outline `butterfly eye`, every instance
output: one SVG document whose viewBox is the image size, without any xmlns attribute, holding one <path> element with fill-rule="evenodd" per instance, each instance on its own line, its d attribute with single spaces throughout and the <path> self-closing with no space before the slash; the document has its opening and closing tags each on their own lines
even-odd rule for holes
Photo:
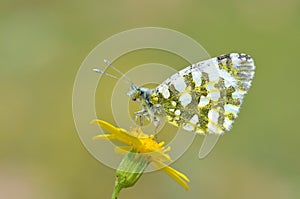
<svg viewBox="0 0 300 199">
<path fill-rule="evenodd" d="M 139 90 L 134 90 L 136 91 L 132 92 L 130 96 L 131 96 L 131 100 L 133 101 L 137 101 L 140 97 L 141 95 L 141 91 Z"/>
</svg>

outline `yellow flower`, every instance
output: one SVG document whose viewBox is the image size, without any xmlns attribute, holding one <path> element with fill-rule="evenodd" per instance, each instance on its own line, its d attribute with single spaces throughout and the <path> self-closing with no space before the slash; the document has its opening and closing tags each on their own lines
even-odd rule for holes
<svg viewBox="0 0 300 199">
<path fill-rule="evenodd" d="M 127 154 L 127 159 L 124 158 L 122 162 L 119 167 L 125 167 L 122 163 L 126 162 L 130 162 L 130 165 L 133 165 L 131 170 L 126 173 L 142 173 L 139 171 L 143 171 L 149 163 L 154 167 L 160 170 L 165 172 L 177 182 L 187 190 L 189 190 L 187 183 L 189 180 L 184 174 L 165 164 L 172 162 L 171 158 L 167 153 L 170 149 L 170 147 L 164 148 L 164 142 L 158 142 L 154 139 L 154 135 L 148 135 L 142 132 L 141 129 L 136 128 L 129 132 L 121 128 L 118 128 L 102 120 L 93 120 L 92 123 L 97 124 L 102 127 L 107 131 L 111 133 L 108 134 L 98 135 L 93 138 L 95 140 L 117 140 L 122 142 L 126 144 L 125 146 L 120 146 L 116 147 L 116 152 L 124 154 L 124 150 Z M 134 176 L 134 181 L 131 186 L 137 181 L 141 174 L 138 176 Z M 141 168 L 136 169 L 136 162 L 140 162 Z M 127 184 L 122 187 L 128 187 L 128 184 Z M 128 176 L 125 177 L 128 179 Z"/>
</svg>

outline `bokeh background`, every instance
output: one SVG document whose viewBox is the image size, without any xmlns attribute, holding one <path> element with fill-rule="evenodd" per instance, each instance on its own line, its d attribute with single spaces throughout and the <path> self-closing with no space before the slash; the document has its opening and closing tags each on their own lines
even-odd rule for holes
<svg viewBox="0 0 300 199">
<path fill-rule="evenodd" d="M 53 199 L 110 198 L 115 178 L 115 171 L 103 165 L 91 156 L 81 143 L 76 131 L 72 116 L 72 90 L 77 71 L 87 54 L 99 43 L 114 34 L 133 28 L 151 26 L 170 28 L 181 32 L 195 39 L 213 56 L 231 52 L 246 52 L 255 58 L 257 69 L 253 85 L 245 99 L 241 113 L 231 132 L 223 136 L 211 154 L 203 160 L 198 160 L 198 150 L 203 138 L 199 136 L 188 151 L 172 166 L 186 174 L 190 179 L 191 190 L 187 192 L 165 174 L 160 172 L 144 174 L 134 187 L 122 191 L 119 198 L 189 198 L 238 199 L 242 198 L 285 199 L 295 199 L 300 197 L 299 124 L 299 90 L 300 2 L 296 0 L 276 0 L 182 1 L 140 1 L 136 0 L 126 1 L 1 1 L 0 6 L 0 157 L 0 199 Z M 118 66 L 133 66 L 139 64 L 158 61 L 171 65 L 178 69 L 182 66 L 179 58 L 164 52 L 150 51 L 129 53 L 119 60 Z M 102 110 L 101 105 L 109 102 L 101 99 L 101 94 L 110 92 L 111 86 L 97 94 L 97 113 L 113 123 L 109 110 Z"/>
</svg>

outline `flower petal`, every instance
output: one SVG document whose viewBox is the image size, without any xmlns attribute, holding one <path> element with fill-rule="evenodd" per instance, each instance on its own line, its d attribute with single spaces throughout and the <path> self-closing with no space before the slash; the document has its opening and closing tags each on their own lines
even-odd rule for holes
<svg viewBox="0 0 300 199">
<path fill-rule="evenodd" d="M 112 140 L 116 139 L 116 136 L 111 134 L 104 134 L 102 135 L 98 135 L 93 137 L 93 140 Z"/>
<path fill-rule="evenodd" d="M 155 161 L 151 162 L 152 165 L 160 170 L 164 171 L 178 183 L 182 186 L 187 190 L 189 190 L 189 188 L 186 182 L 189 182 L 189 179 L 182 173 L 169 166 L 168 166 L 161 162 Z"/>
<path fill-rule="evenodd" d="M 154 151 L 149 153 L 148 153 L 152 158 L 152 160 L 155 160 L 161 162 L 172 162 L 172 160 L 169 155 L 165 153 L 162 151 Z"/>
<path fill-rule="evenodd" d="M 102 127 L 106 130 L 111 133 L 117 138 L 114 138 L 120 141 L 129 145 L 135 145 L 133 146 L 138 147 L 142 144 L 141 141 L 137 138 L 135 137 L 130 135 L 127 131 L 121 128 L 118 128 L 110 124 L 109 123 L 102 120 L 93 120 L 91 123 L 100 125 Z"/>
</svg>

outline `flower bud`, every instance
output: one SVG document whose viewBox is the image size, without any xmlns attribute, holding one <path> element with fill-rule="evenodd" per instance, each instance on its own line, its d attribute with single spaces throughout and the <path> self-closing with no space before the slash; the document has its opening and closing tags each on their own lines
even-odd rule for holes
<svg viewBox="0 0 300 199">
<path fill-rule="evenodd" d="M 112 199 L 116 199 L 118 195 L 122 188 L 125 188 L 133 186 L 141 176 L 143 173 L 145 169 L 149 164 L 150 162 L 148 158 L 148 157 L 141 153 L 137 153 L 134 151 L 130 151 L 123 159 L 120 164 L 116 172 L 117 179 L 116 180 L 114 189 Z"/>
</svg>

